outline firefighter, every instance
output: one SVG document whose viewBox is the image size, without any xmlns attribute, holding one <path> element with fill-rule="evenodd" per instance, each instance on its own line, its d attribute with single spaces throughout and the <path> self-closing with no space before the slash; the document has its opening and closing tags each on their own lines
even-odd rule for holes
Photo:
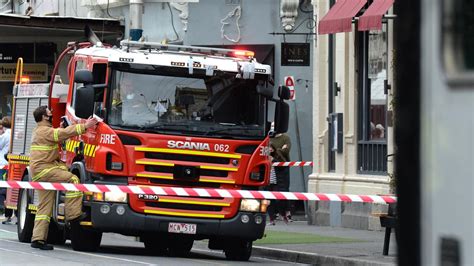
<svg viewBox="0 0 474 266">
<path fill-rule="evenodd" d="M 96 125 L 98 121 L 94 118 L 88 118 L 84 124 L 71 125 L 65 128 L 52 128 L 52 113 L 47 106 L 39 106 L 33 113 L 37 126 L 34 130 L 32 136 L 30 162 L 30 169 L 32 176 L 32 181 L 39 182 L 67 182 L 76 184 L 80 181 L 78 177 L 69 172 L 65 164 L 60 161 L 58 148 L 58 144 L 71 137 L 80 135 L 85 133 L 86 129 Z M 55 199 L 55 191 L 43 190 L 38 190 L 39 198 L 39 202 L 34 224 L 31 247 L 43 250 L 52 250 L 53 246 L 46 243 L 48 234 L 49 224 Z M 65 216 L 67 222 L 74 223 L 78 223 L 86 217 L 86 214 L 82 212 L 82 192 L 68 191 L 66 194 L 66 211 Z"/>
</svg>

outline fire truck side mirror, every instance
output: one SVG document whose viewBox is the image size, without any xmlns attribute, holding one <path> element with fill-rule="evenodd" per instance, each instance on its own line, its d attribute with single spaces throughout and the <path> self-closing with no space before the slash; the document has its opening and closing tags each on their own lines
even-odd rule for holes
<svg viewBox="0 0 474 266">
<path fill-rule="evenodd" d="M 82 83 L 86 85 L 87 84 L 92 84 L 93 82 L 94 81 L 92 72 L 87 70 L 77 70 L 74 75 L 74 82 L 77 83 Z"/>
<path fill-rule="evenodd" d="M 269 86 L 269 84 L 267 83 L 263 84 L 258 84 L 256 88 L 257 93 L 263 95 L 264 97 L 271 98 L 273 97 L 273 86 Z"/>
<path fill-rule="evenodd" d="M 274 132 L 277 133 L 283 133 L 287 132 L 289 123 L 289 106 L 286 102 L 282 101 L 278 101 L 276 102 L 275 111 L 275 125 Z"/>
<path fill-rule="evenodd" d="M 83 87 L 78 88 L 76 92 L 76 98 L 74 106 L 76 116 L 80 118 L 86 119 L 92 115 L 93 115 L 94 109 L 94 89 L 92 85 L 88 84 Z"/>
<path fill-rule="evenodd" d="M 286 86 L 280 86 L 278 89 L 278 97 L 282 100 L 287 100 L 291 98 L 290 89 Z"/>
</svg>

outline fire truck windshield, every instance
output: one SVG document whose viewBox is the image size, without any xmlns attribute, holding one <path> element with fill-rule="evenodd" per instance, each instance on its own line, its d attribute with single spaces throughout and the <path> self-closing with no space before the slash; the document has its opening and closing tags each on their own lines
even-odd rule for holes
<svg viewBox="0 0 474 266">
<path fill-rule="evenodd" d="M 265 135 L 266 107 L 266 99 L 256 92 L 256 86 L 266 81 L 258 80 L 245 80 L 235 78 L 235 73 L 219 73 L 211 77 L 203 75 L 189 75 L 187 71 L 182 73 L 148 72 L 127 69 L 127 71 L 114 69 L 111 76 L 111 90 L 109 96 L 109 106 L 108 123 L 114 128 L 128 130 L 178 135 L 201 136 L 217 136 L 223 138 L 263 139 Z"/>
</svg>

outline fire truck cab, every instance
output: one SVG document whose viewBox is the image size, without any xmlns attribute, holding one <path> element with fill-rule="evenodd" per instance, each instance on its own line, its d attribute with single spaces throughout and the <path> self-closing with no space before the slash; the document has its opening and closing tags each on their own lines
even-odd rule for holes
<svg viewBox="0 0 474 266">
<path fill-rule="evenodd" d="M 61 145 L 62 159 L 84 184 L 96 184 L 235 189 L 257 190 L 267 185 L 270 168 L 269 154 L 270 102 L 274 102 L 275 132 L 285 132 L 288 127 L 288 104 L 283 101 L 289 98 L 288 88 L 280 86 L 278 93 L 279 99 L 275 99 L 270 65 L 258 64 L 250 51 L 169 45 L 145 42 L 121 41 L 121 47 L 72 43 L 63 54 L 73 54 L 68 69 L 70 83 L 62 101 L 54 101 L 52 83 L 47 94 L 50 106 L 55 105 L 54 124 L 58 126 L 60 116 L 68 124 L 80 123 L 92 115 L 99 118 L 101 122 L 81 136 L 70 139 Z M 208 197 L 186 197 L 126 194 L 121 192 L 85 193 L 83 207 L 88 216 L 79 229 L 73 231 L 64 220 L 64 192 L 58 192 L 50 228 L 52 233 L 50 241 L 60 243 L 70 238 L 74 250 L 94 251 L 99 247 L 103 231 L 139 237 L 147 249 L 174 254 L 187 254 L 192 247 L 194 240 L 209 239 L 209 249 L 223 249 L 228 259 L 249 260 L 253 241 L 263 237 L 265 227 L 267 200 Z M 35 190 L 24 190 L 18 193 L 11 192 L 10 205 L 17 205 L 19 212 L 18 234 L 20 241 L 30 242 L 36 201 Z M 25 147 L 20 154 L 10 153 L 10 180 L 31 180 L 27 167 L 29 150 Z M 34 108 L 19 109 L 21 97 L 17 95 L 12 135 L 19 132 L 21 117 L 29 117 Z M 32 129 L 25 128 L 26 143 Z M 45 105 L 44 100 L 35 106 Z"/>
</svg>

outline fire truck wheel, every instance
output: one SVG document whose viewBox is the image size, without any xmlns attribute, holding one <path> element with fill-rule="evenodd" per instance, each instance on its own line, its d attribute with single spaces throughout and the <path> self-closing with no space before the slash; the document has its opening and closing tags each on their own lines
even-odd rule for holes
<svg viewBox="0 0 474 266">
<path fill-rule="evenodd" d="M 25 243 L 30 243 L 32 235 L 34 224 L 35 215 L 31 213 L 28 209 L 28 205 L 32 203 L 32 199 L 29 196 L 28 190 L 22 189 L 19 192 L 19 198 L 17 206 L 18 213 L 17 211 L 18 218 L 17 227 L 17 232 L 19 241 Z"/>
<path fill-rule="evenodd" d="M 78 251 L 88 251 L 92 252 L 96 251 L 100 246 L 101 241 L 102 237 L 102 232 L 97 231 L 92 229 L 86 228 L 76 223 L 71 224 L 71 229 L 70 233 L 71 239 L 71 243 L 73 250 Z"/>
<path fill-rule="evenodd" d="M 168 251 L 170 256 L 178 256 L 180 257 L 187 256 L 191 250 L 194 242 L 194 239 L 187 238 L 183 238 L 179 237 L 180 238 L 174 238 L 170 239 L 170 241 L 168 245 Z"/>
<path fill-rule="evenodd" d="M 65 231 L 64 228 L 59 226 L 56 222 L 52 221 L 51 221 L 48 232 L 47 242 L 51 244 L 60 245 L 64 245 L 66 241 Z"/>
<path fill-rule="evenodd" d="M 144 236 L 143 239 L 144 244 L 145 248 L 150 254 L 157 255 L 162 255 L 166 253 L 167 249 L 167 241 L 163 236 L 159 235 L 150 235 L 148 236 Z"/>
<path fill-rule="evenodd" d="M 252 246 L 253 242 L 252 241 L 244 240 L 236 240 L 231 242 L 230 246 L 226 247 L 224 250 L 225 255 L 228 260 L 244 261 L 248 261 L 251 255 L 252 251 Z"/>
</svg>

